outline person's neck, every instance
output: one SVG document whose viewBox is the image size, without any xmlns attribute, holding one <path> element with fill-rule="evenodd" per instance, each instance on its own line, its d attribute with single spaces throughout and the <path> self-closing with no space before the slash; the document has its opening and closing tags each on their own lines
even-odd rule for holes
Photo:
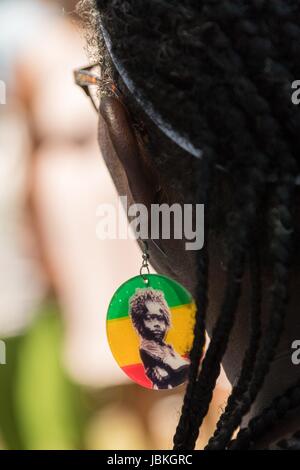
<svg viewBox="0 0 300 470">
<path fill-rule="evenodd" d="M 300 340 L 300 318 L 298 314 L 299 305 L 300 280 L 295 276 L 291 282 L 291 293 L 286 315 L 285 328 L 282 333 L 275 357 L 270 365 L 270 369 L 264 380 L 263 386 L 257 396 L 247 416 L 243 419 L 242 426 L 246 426 L 250 419 L 258 415 L 271 404 L 275 397 L 281 395 L 300 378 L 300 365 L 293 365 L 292 358 L 293 350 L 291 346 L 294 340 Z M 246 276 L 244 283 L 243 292 L 239 304 L 239 310 L 233 330 L 229 340 L 227 350 L 222 363 L 227 376 L 232 385 L 236 383 L 240 374 L 242 361 L 247 347 L 248 347 L 250 330 L 249 325 L 249 297 L 250 287 Z M 274 425 L 271 431 L 265 435 L 265 442 L 273 442 L 274 438 L 278 439 L 300 428 L 300 409 L 289 411 L 284 419 Z M 215 321 L 220 310 L 220 294 L 217 286 L 225 284 L 215 279 L 215 283 L 210 292 L 210 304 L 207 319 L 208 334 L 211 335 Z M 268 333 L 269 306 L 265 301 L 262 305 L 262 315 L 263 329 L 262 340 L 267 337 Z M 262 292 L 268 292 L 270 287 L 265 279 Z"/>
<path fill-rule="evenodd" d="M 243 420 L 242 427 L 245 427 L 252 418 L 261 414 L 264 409 L 269 406 L 276 397 L 285 393 L 288 388 L 292 386 L 299 377 L 299 367 L 293 365 L 291 359 L 291 351 L 287 350 L 276 357 L 272 363 L 270 370 L 265 380 L 264 384 L 248 414 Z M 255 448 L 260 449 L 266 448 L 300 429 L 300 406 L 289 410 L 283 418 L 277 418 L 274 423 L 255 444 Z"/>
<path fill-rule="evenodd" d="M 300 407 L 297 408 L 288 412 L 285 417 L 277 421 L 270 429 L 265 432 L 261 438 L 256 441 L 252 448 L 254 450 L 262 450 L 270 448 L 276 449 L 278 444 L 283 440 L 289 440 L 294 433 L 300 429 Z"/>
</svg>

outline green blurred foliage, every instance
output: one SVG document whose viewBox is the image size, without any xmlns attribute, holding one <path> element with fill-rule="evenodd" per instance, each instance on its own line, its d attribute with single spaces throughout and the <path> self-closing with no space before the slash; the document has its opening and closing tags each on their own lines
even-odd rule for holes
<svg viewBox="0 0 300 470">
<path fill-rule="evenodd" d="M 65 374 L 61 361 L 62 336 L 63 330 L 60 318 L 55 305 L 46 305 L 34 324 L 22 337 L 14 338 L 6 340 L 7 354 L 7 365 L 0 365 L 0 432 L 6 448 L 11 449 L 77 449 L 82 447 L 82 432 L 85 415 L 81 391 L 79 387 L 72 384 Z"/>
</svg>

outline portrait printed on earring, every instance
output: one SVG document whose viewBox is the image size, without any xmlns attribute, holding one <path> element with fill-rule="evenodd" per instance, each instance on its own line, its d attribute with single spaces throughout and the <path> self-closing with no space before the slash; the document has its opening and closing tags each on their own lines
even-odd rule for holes
<svg viewBox="0 0 300 470">
<path fill-rule="evenodd" d="M 146 375 L 153 385 L 153 389 L 170 389 L 183 383 L 187 378 L 189 364 L 189 360 L 183 357 L 176 351 L 172 345 L 166 342 L 166 335 L 172 326 L 171 321 L 171 312 L 168 306 L 163 292 L 149 287 L 135 289 L 135 293 L 129 300 L 129 314 L 133 325 L 139 337 L 139 351 Z"/>
</svg>

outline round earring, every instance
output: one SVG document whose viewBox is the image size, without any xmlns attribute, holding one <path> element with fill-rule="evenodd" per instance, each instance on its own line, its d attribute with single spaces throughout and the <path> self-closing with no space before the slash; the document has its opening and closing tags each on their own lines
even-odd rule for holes
<svg viewBox="0 0 300 470">
<path fill-rule="evenodd" d="M 193 341 L 193 334 L 196 306 L 191 294 L 178 282 L 162 275 L 150 273 L 149 262 L 148 244 L 144 240 L 143 245 L 142 263 L 139 275 L 128 280 L 119 287 L 113 296 L 109 305 L 107 315 L 107 335 L 112 354 L 124 373 L 133 381 L 147 388 L 158 390 L 163 389 L 170 389 L 180 385 L 186 381 L 190 364 L 189 355 Z"/>
</svg>

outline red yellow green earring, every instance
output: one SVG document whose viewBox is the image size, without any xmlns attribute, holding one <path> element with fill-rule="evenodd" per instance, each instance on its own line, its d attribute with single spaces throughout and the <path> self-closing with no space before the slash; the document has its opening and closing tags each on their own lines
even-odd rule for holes
<svg viewBox="0 0 300 470">
<path fill-rule="evenodd" d="M 196 308 L 195 303 L 190 293 L 179 283 L 165 276 L 156 274 L 150 274 L 148 263 L 149 258 L 147 242 L 144 242 L 143 261 L 139 275 L 128 280 L 117 289 L 110 302 L 107 315 L 107 337 L 114 358 L 124 372 L 135 382 L 147 388 L 156 389 L 170 389 L 180 385 L 186 381 L 189 367 L 189 353 L 192 345 L 194 321 Z"/>
</svg>

